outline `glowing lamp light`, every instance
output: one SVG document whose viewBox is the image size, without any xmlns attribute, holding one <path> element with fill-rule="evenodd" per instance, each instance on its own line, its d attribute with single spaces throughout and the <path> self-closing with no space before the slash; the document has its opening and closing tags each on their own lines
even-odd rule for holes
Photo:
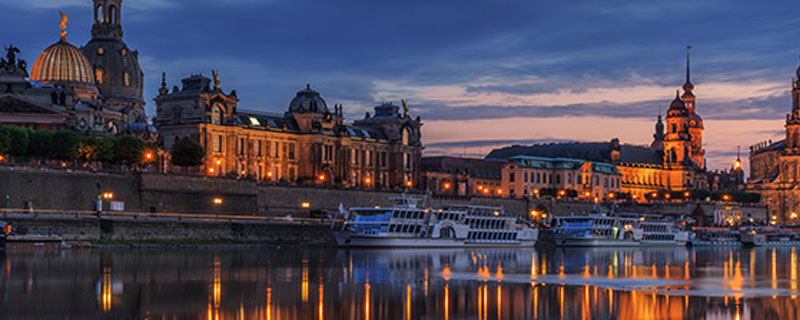
<svg viewBox="0 0 800 320">
<path fill-rule="evenodd" d="M 669 194 L 665 194 L 665 198 L 668 199 L 672 198 L 671 197 L 671 195 Z"/>
<path fill-rule="evenodd" d="M 731 198 L 730 196 L 726 194 L 727 195 L 723 195 L 722 199 L 725 201 L 729 201 Z"/>
<path fill-rule="evenodd" d="M 494 216 L 499 216 L 500 212 L 499 211 L 495 211 L 493 212 Z"/>
<path fill-rule="evenodd" d="M 267 172 L 267 177 L 272 178 L 274 175 L 272 171 L 268 171 L 270 172 Z"/>
<path fill-rule="evenodd" d="M 114 198 L 114 194 L 111 192 L 106 192 L 102 194 L 102 198 L 108 200 L 110 200 Z"/>
<path fill-rule="evenodd" d="M 584 196 L 588 198 L 589 196 L 590 198 L 591 194 L 590 192 L 586 192 L 585 191 Z"/>
<path fill-rule="evenodd" d="M 411 182 L 410 180 L 406 182 L 406 186 L 409 187 L 409 188 L 413 186 L 412 180 Z"/>
<path fill-rule="evenodd" d="M 476 188 L 480 191 L 481 191 L 485 188 L 481 185 L 480 185 Z"/>
<path fill-rule="evenodd" d="M 778 223 L 774 220 L 770 222 L 771 225 L 775 225 Z"/>
<path fill-rule="evenodd" d="M 501 189 L 497 189 L 496 191 L 497 195 L 501 195 L 503 194 L 503 190 Z"/>
<path fill-rule="evenodd" d="M 793 219 L 797 219 L 798 218 L 798 214 L 794 212 L 792 212 L 790 216 L 792 220 Z"/>
<path fill-rule="evenodd" d="M 318 176 L 318 180 L 321 182 L 324 182 L 326 180 L 326 176 L 323 174 L 322 174 Z"/>
<path fill-rule="evenodd" d="M 483 189 L 482 189 L 484 194 L 488 194 L 490 193 L 490 189 L 489 188 L 485 188 Z"/>
<path fill-rule="evenodd" d="M 216 161 L 216 165 L 218 165 L 218 166 L 222 164 L 222 160 L 218 159 Z"/>
<path fill-rule="evenodd" d="M 543 213 L 541 216 L 543 217 L 541 218 L 547 218 L 547 214 Z"/>
<path fill-rule="evenodd" d="M 144 156 L 145 160 L 149 161 L 153 159 L 154 157 L 153 153 L 151 152 L 146 152 Z"/>
<path fill-rule="evenodd" d="M 658 193 L 655 193 L 655 192 L 650 195 L 654 198 L 658 198 Z"/>
<path fill-rule="evenodd" d="M 742 164 L 740 160 L 736 160 L 738 161 L 735 161 L 734 165 L 734 169 L 740 169 L 742 166 Z"/>
<path fill-rule="evenodd" d="M 608 196 L 610 199 L 614 199 L 615 198 L 615 194 L 612 192 L 613 193 L 609 193 Z"/>
<path fill-rule="evenodd" d="M 564 196 L 566 195 L 566 191 L 564 190 L 560 190 L 559 192 L 559 196 Z"/>
<path fill-rule="evenodd" d="M 301 208 L 306 209 L 310 208 L 310 203 L 308 202 L 302 202 L 301 204 Z"/>
<path fill-rule="evenodd" d="M 213 174 L 215 171 L 215 169 L 213 168 L 208 168 L 208 172 L 209 174 Z"/>
<path fill-rule="evenodd" d="M 532 214 L 530 215 L 534 217 L 538 216 L 538 212 L 536 210 L 532 210 L 530 214 Z"/>
<path fill-rule="evenodd" d="M 5 156 L 4 155 L 0 155 L 0 161 L 1 161 L 5 160 Z"/>
<path fill-rule="evenodd" d="M 451 188 L 451 184 L 449 182 L 445 182 L 447 183 L 444 183 L 443 188 L 446 190 L 450 190 Z"/>
<path fill-rule="evenodd" d="M 372 182 L 371 178 L 366 178 L 365 180 L 365 184 L 369 185 L 369 184 L 373 183 Z"/>
<path fill-rule="evenodd" d="M 217 197 L 213 198 L 213 204 L 216 205 L 221 205 L 223 203 L 223 199 L 220 197 Z"/>
</svg>

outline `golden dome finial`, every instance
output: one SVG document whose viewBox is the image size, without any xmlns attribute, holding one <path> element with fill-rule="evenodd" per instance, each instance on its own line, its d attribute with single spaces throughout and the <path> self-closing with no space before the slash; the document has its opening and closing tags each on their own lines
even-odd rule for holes
<svg viewBox="0 0 800 320">
<path fill-rule="evenodd" d="M 62 41 L 63 40 L 65 40 L 67 32 L 66 31 L 68 21 L 69 23 L 68 16 L 66 15 L 61 11 L 59 11 L 61 18 L 60 28 L 62 29 L 61 34 Z"/>
</svg>

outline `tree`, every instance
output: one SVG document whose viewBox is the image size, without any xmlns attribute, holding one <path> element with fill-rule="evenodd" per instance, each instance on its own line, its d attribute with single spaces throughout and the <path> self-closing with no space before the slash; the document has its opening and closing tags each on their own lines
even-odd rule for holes
<svg viewBox="0 0 800 320">
<path fill-rule="evenodd" d="M 184 167 L 198 166 L 203 164 L 203 160 L 205 155 L 205 150 L 198 142 L 190 138 L 183 138 L 176 141 L 173 145 L 171 151 L 171 160 L 173 165 Z"/>
<path fill-rule="evenodd" d="M 0 124 L 0 155 L 9 153 L 10 151 L 10 128 L 4 125 Z"/>
<path fill-rule="evenodd" d="M 110 162 L 113 160 L 114 150 L 116 139 L 110 137 L 102 138 L 92 137 L 82 137 L 78 151 L 80 158 L 86 161 L 93 161 Z"/>
<path fill-rule="evenodd" d="M 9 146 L 9 153 L 15 156 L 25 156 L 29 155 L 30 135 L 32 131 L 30 129 L 13 126 L 9 128 L 10 143 Z"/>
<path fill-rule="evenodd" d="M 132 135 L 126 135 L 116 139 L 113 150 L 113 161 L 117 163 L 126 164 L 131 164 L 140 162 L 142 158 L 142 151 L 145 147 L 144 141 Z"/>
<path fill-rule="evenodd" d="M 35 130 L 30 133 L 29 151 L 29 155 L 33 157 L 40 158 L 47 158 L 50 152 L 52 141 L 54 134 L 52 131 L 46 130 Z"/>
<path fill-rule="evenodd" d="M 74 131 L 60 130 L 54 132 L 52 137 L 49 155 L 49 159 L 68 160 L 72 160 L 78 158 L 79 154 L 78 152 L 81 136 Z"/>
</svg>

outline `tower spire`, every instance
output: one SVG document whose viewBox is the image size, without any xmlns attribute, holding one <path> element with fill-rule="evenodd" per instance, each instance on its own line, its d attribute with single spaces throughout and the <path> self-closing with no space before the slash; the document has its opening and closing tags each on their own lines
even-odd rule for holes
<svg viewBox="0 0 800 320">
<path fill-rule="evenodd" d="M 683 86 L 684 91 L 689 92 L 691 92 L 694 88 L 693 84 L 691 83 L 690 76 L 690 55 L 691 45 L 687 45 L 686 50 L 686 78 L 685 82 Z"/>
</svg>

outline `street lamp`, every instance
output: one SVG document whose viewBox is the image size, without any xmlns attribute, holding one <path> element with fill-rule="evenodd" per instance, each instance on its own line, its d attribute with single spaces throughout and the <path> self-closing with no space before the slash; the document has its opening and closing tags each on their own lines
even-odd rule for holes
<svg viewBox="0 0 800 320">
<path fill-rule="evenodd" d="M 224 200 L 220 197 L 216 197 L 214 198 L 213 199 L 213 203 L 215 206 L 219 206 L 222 205 L 223 201 Z"/>
<path fill-rule="evenodd" d="M 451 184 L 449 182 L 445 182 L 443 186 L 444 190 L 449 191 L 451 187 Z"/>
<path fill-rule="evenodd" d="M 310 203 L 308 202 L 302 202 L 301 204 L 301 208 L 305 209 L 309 209 L 310 207 Z"/>
<path fill-rule="evenodd" d="M 410 180 L 406 182 L 406 187 L 411 188 L 413 186 L 413 182 Z"/>
</svg>

